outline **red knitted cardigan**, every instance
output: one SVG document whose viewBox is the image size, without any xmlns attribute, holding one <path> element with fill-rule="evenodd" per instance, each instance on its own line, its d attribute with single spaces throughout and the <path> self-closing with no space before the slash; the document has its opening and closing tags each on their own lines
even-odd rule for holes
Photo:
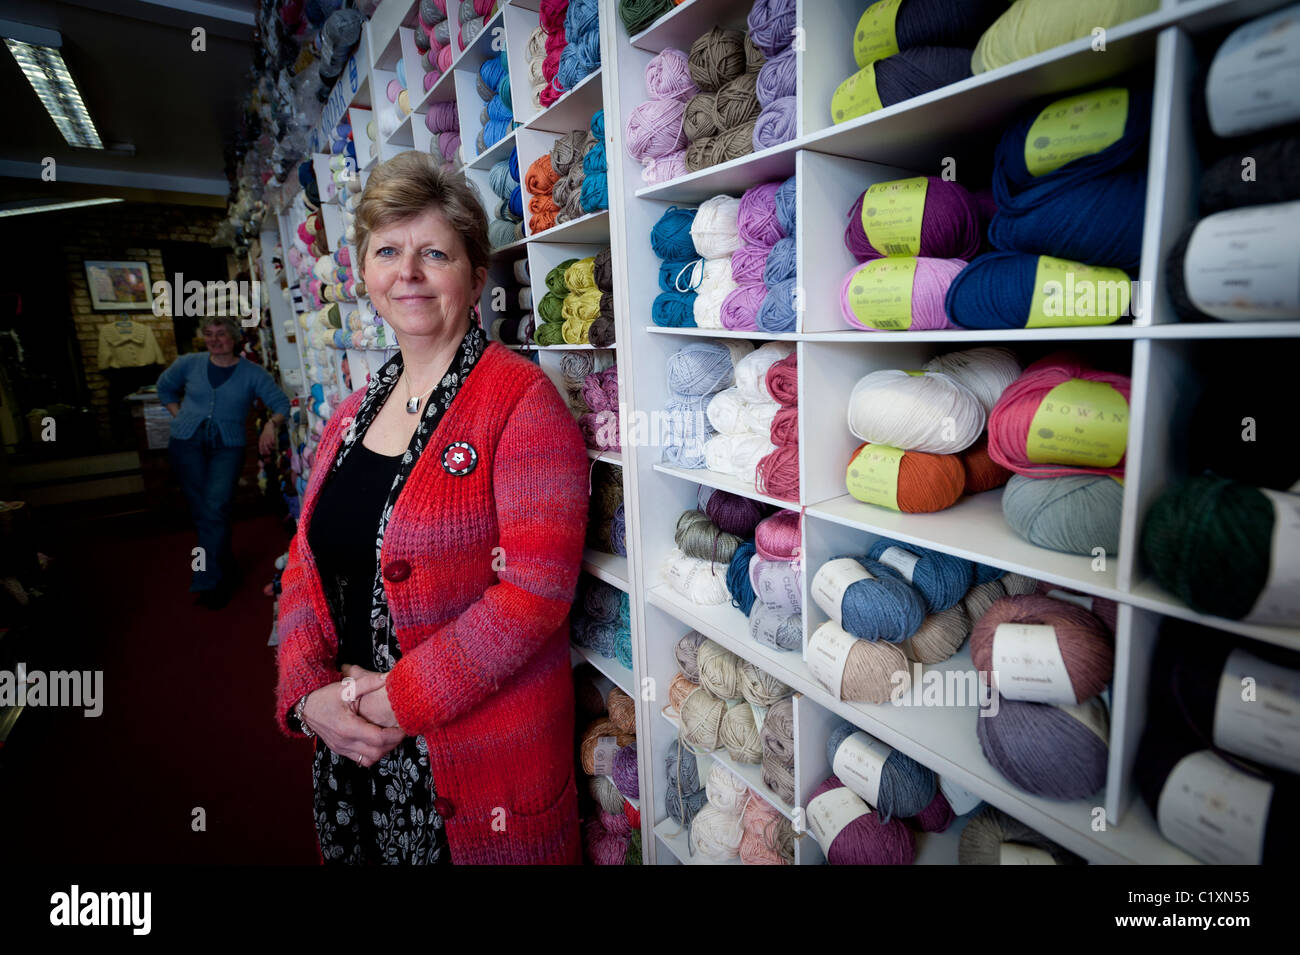
<svg viewBox="0 0 1300 955">
<path fill-rule="evenodd" d="M 569 410 L 545 374 L 529 361 L 495 343 L 489 345 L 436 429 L 395 503 L 380 552 L 384 586 L 402 653 L 386 682 L 395 717 L 409 734 L 424 734 L 453 861 L 458 864 L 579 863 L 581 859 L 574 766 L 574 704 L 569 660 L 567 619 L 581 563 L 589 494 L 585 445 Z M 364 391 L 352 393 L 332 415 L 323 434 L 282 579 L 277 719 L 285 734 L 287 713 L 301 696 L 338 680 L 336 634 L 308 539 L 308 530 L 322 481 L 339 449 L 344 422 L 356 414 Z M 468 442 L 478 454 L 473 470 L 459 477 L 444 465 L 444 450 L 454 442 Z"/>
</svg>

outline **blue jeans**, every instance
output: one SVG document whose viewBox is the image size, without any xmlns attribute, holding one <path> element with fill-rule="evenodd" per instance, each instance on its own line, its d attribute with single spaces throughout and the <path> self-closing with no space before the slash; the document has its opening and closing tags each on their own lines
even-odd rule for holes
<svg viewBox="0 0 1300 955">
<path fill-rule="evenodd" d="M 209 418 L 190 439 L 172 438 L 169 443 L 169 454 L 173 470 L 187 499 L 192 519 L 198 534 L 198 543 L 204 552 L 204 570 L 193 570 L 190 591 L 195 592 L 213 590 L 228 580 L 233 570 L 231 547 L 231 516 L 234 493 L 243 464 L 245 448 L 224 446 L 214 423 Z"/>
</svg>

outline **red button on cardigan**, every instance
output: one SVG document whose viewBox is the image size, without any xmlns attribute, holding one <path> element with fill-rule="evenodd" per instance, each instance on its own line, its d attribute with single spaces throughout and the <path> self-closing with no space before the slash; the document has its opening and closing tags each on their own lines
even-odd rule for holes
<svg viewBox="0 0 1300 955">
<path fill-rule="evenodd" d="M 455 806 L 450 800 L 443 797 L 437 797 L 434 801 L 433 805 L 435 810 L 444 820 L 453 818 L 455 814 Z"/>
<path fill-rule="evenodd" d="M 410 564 L 405 560 L 399 559 L 390 562 L 383 568 L 383 576 L 388 580 L 392 582 L 400 582 L 406 580 L 410 575 L 411 569 Z"/>
</svg>

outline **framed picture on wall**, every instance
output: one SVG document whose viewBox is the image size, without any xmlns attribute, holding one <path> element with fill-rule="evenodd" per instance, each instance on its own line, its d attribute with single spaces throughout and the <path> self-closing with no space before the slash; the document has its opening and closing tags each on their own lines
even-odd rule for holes
<svg viewBox="0 0 1300 955">
<path fill-rule="evenodd" d="M 85 260 L 84 264 L 92 309 L 96 311 L 151 311 L 153 306 L 148 263 L 143 261 L 107 261 Z"/>
</svg>

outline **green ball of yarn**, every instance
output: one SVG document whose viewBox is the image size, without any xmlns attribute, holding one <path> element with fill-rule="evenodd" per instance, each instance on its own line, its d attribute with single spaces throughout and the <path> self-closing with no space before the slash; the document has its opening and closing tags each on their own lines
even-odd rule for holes
<svg viewBox="0 0 1300 955">
<path fill-rule="evenodd" d="M 569 289 L 565 281 L 565 273 L 569 267 L 579 260 L 575 257 L 561 262 L 547 273 L 545 283 L 551 292 L 561 296 L 567 293 Z"/>
<path fill-rule="evenodd" d="M 558 323 L 563 321 L 563 303 L 567 293 L 557 293 L 553 291 L 548 291 L 537 305 L 537 310 L 538 315 L 544 323 Z"/>
<path fill-rule="evenodd" d="M 1189 478 L 1167 489 L 1150 508 L 1142 532 L 1142 554 L 1147 565 L 1162 585 L 1198 612 L 1239 620 L 1251 612 L 1269 576 L 1274 505 L 1258 488 L 1212 475 Z"/>
<path fill-rule="evenodd" d="M 664 13 L 673 7 L 673 0 L 620 0 L 618 7 L 619 14 L 630 36 L 642 31 Z"/>
<path fill-rule="evenodd" d="M 552 346 L 565 344 L 563 332 L 563 322 L 544 322 L 536 327 L 534 334 L 534 339 L 539 346 Z"/>
</svg>

